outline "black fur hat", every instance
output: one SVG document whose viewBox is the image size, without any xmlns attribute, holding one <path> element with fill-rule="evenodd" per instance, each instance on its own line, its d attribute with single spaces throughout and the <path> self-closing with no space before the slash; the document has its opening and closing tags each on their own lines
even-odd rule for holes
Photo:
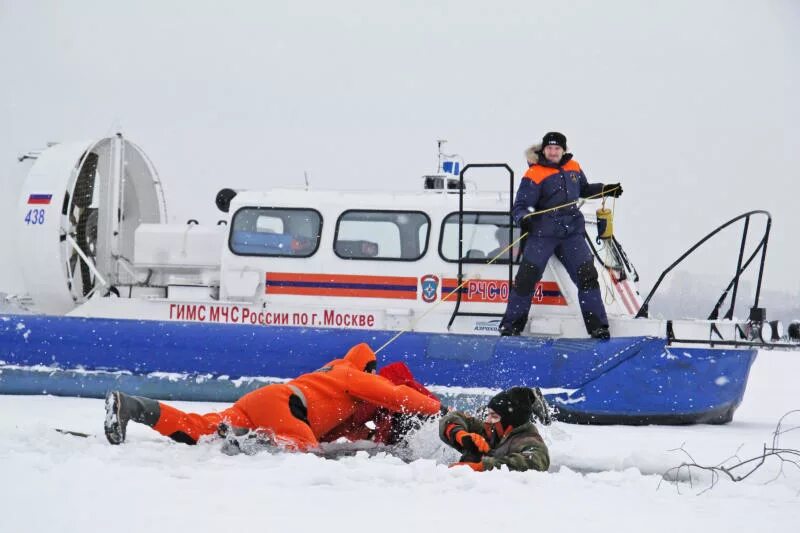
<svg viewBox="0 0 800 533">
<path fill-rule="evenodd" d="M 514 387 L 496 394 L 489 402 L 487 406 L 499 415 L 504 426 L 509 425 L 513 427 L 520 426 L 530 421 L 533 411 L 533 405 L 536 400 L 536 396 L 534 390 L 526 387 Z"/>
<path fill-rule="evenodd" d="M 542 142 L 542 149 L 549 145 L 556 145 L 562 147 L 566 152 L 567 148 L 567 140 L 566 136 L 561 133 L 557 132 L 549 132 L 544 135 Z"/>
</svg>

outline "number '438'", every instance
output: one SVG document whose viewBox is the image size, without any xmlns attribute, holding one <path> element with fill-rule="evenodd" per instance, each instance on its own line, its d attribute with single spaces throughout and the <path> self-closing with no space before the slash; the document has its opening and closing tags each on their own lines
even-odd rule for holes
<svg viewBox="0 0 800 533">
<path fill-rule="evenodd" d="M 45 209 L 29 209 L 24 219 L 25 225 L 39 225 L 44 224 L 45 220 Z"/>
</svg>

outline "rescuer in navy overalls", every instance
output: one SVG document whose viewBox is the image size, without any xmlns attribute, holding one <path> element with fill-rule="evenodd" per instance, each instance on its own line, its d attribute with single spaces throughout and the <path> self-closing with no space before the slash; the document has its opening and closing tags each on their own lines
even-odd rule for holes
<svg viewBox="0 0 800 533">
<path fill-rule="evenodd" d="M 536 285 L 541 279 L 548 261 L 553 254 L 561 261 L 578 289 L 579 302 L 587 331 L 593 338 L 609 339 L 608 321 L 599 287 L 597 270 L 585 236 L 585 220 L 576 204 L 522 219 L 531 212 L 542 211 L 587 197 L 598 195 L 619 197 L 623 191 L 619 184 L 589 184 L 579 164 L 567 152 L 567 139 L 562 133 L 550 132 L 543 137 L 542 145 L 535 145 L 526 152 L 529 168 L 525 174 L 516 195 L 512 211 L 514 220 L 528 236 L 523 252 L 523 259 L 519 267 L 500 328 L 501 335 L 519 335 L 526 325 Z"/>
</svg>

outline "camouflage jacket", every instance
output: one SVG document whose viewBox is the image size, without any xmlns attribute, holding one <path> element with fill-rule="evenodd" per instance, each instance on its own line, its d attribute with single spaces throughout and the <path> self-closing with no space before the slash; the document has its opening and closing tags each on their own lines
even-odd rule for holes
<svg viewBox="0 0 800 533">
<path fill-rule="evenodd" d="M 539 471 L 547 471 L 550 464 L 549 452 L 534 424 L 530 422 L 515 428 L 503 436 L 497 433 L 495 427 L 489 425 L 476 418 L 454 410 L 441 418 L 439 429 L 440 438 L 447 444 L 455 448 L 463 454 L 461 461 L 473 462 L 482 461 L 484 471 L 505 466 L 511 471 L 525 471 L 531 469 Z M 455 441 L 455 435 L 461 430 L 482 435 L 492 449 L 484 456 L 474 455 L 475 451 L 465 450 Z"/>
</svg>

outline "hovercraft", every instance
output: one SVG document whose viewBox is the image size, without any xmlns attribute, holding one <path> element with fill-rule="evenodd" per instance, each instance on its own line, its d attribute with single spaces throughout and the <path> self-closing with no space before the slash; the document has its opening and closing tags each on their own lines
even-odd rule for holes
<svg viewBox="0 0 800 533">
<path fill-rule="evenodd" d="M 575 289 L 561 264 L 552 260 L 534 294 L 532 316 L 521 337 L 500 337 L 497 330 L 519 260 L 518 231 L 508 214 L 514 197 L 515 176 L 509 165 L 442 163 L 437 173 L 425 177 L 420 192 L 357 192 L 281 189 L 242 192 L 224 188 L 216 198 L 222 217 L 213 225 L 166 223 L 166 205 L 158 172 L 140 147 L 119 135 L 94 141 L 57 144 L 29 156 L 36 159 L 25 181 L 14 220 L 18 249 L 7 257 L 21 261 L 26 291 L 17 299 L 29 313 L 0 315 L 0 393 L 102 397 L 109 388 L 164 399 L 232 401 L 257 386 L 310 371 L 362 341 L 378 350 L 381 362 L 403 360 L 420 380 L 454 403 L 479 402 L 495 390 L 515 385 L 540 386 L 557 409 L 556 418 L 569 422 L 601 424 L 680 424 L 729 422 L 743 397 L 750 369 L 759 348 L 794 347 L 798 339 L 783 337 L 778 324 L 768 322 L 758 299 L 771 223 L 766 211 L 747 212 L 712 231 L 664 272 L 649 295 L 641 297 L 635 265 L 615 235 L 597 240 L 597 201 L 585 201 L 586 237 L 593 252 L 610 324 L 611 340 L 591 339 L 585 332 Z M 648 304 L 670 270 L 723 228 L 740 224 L 745 228 L 731 283 L 705 320 L 651 318 Z M 740 277 L 748 270 L 757 270 L 756 291 L 747 321 L 734 316 Z M 508 189 L 478 190 L 465 178 L 487 169 L 508 173 Z M 748 229 L 757 218 L 765 220 L 765 231 L 752 252 L 745 254 Z"/>
</svg>

